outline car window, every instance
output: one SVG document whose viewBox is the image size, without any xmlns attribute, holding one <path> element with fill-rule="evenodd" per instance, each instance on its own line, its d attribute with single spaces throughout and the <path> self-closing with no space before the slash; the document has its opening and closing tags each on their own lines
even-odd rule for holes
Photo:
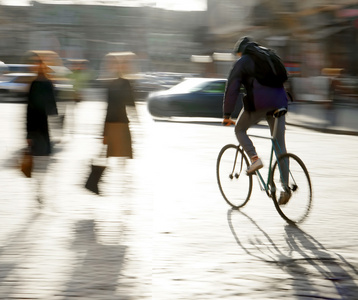
<svg viewBox="0 0 358 300">
<path fill-rule="evenodd" d="M 190 80 L 185 80 L 174 86 L 169 89 L 172 93 L 188 93 L 198 91 L 202 89 L 202 87 L 207 83 L 199 79 L 188 79 Z"/>
<path fill-rule="evenodd" d="M 15 64 L 8 64 L 7 66 L 9 74 L 10 73 L 31 73 L 32 71 L 33 65 L 27 64 L 29 65 Z"/>
<path fill-rule="evenodd" d="M 213 82 L 209 84 L 202 89 L 202 92 L 209 93 L 224 93 L 225 91 L 225 87 L 226 83 L 224 82 Z"/>
</svg>

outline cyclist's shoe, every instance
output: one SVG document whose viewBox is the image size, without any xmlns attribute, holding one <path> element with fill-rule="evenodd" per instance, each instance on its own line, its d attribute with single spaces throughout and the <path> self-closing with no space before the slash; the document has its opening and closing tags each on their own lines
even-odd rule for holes
<svg viewBox="0 0 358 300">
<path fill-rule="evenodd" d="M 246 172 L 247 172 L 248 175 L 253 173 L 257 170 L 262 168 L 263 166 L 263 164 L 260 158 L 257 159 L 257 160 L 252 163 L 249 167 Z"/>
<path fill-rule="evenodd" d="M 291 191 L 287 192 L 288 191 L 282 191 L 280 194 L 280 196 L 278 202 L 279 205 L 283 205 L 287 204 L 290 199 L 292 195 Z"/>
</svg>

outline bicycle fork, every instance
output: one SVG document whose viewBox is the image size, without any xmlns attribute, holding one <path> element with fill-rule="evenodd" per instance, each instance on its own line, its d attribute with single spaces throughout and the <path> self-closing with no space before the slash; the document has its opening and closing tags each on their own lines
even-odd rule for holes
<svg viewBox="0 0 358 300">
<path fill-rule="evenodd" d="M 239 152 L 241 152 L 241 154 L 243 150 L 240 151 L 240 146 L 238 146 L 237 149 L 234 162 L 233 167 L 233 169 L 230 175 L 229 176 L 230 179 L 233 179 L 235 177 L 237 180 L 240 176 L 242 171 L 243 163 L 243 158 L 244 160 L 243 154 L 241 156 L 240 169 L 239 173 L 236 173 L 234 174 L 236 166 L 237 158 Z"/>
</svg>

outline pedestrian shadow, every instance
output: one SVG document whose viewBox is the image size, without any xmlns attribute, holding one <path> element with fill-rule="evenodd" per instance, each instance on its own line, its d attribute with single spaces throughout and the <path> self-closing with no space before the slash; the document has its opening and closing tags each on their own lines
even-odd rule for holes
<svg viewBox="0 0 358 300">
<path fill-rule="evenodd" d="M 278 268 L 287 273 L 287 284 L 291 283 L 291 286 L 297 299 L 309 299 L 313 298 L 324 299 L 354 299 L 358 294 L 358 287 L 355 281 L 358 274 L 357 268 L 350 263 L 341 255 L 333 252 L 323 246 L 319 241 L 296 226 L 286 225 L 284 229 L 285 233 L 284 240 L 281 239 L 277 242 L 249 216 L 241 211 L 230 209 L 227 214 L 228 224 L 237 244 L 249 255 L 257 259 L 273 265 Z M 248 236 L 235 229 L 233 222 L 240 224 L 245 223 L 245 229 L 251 229 Z M 336 294 L 334 298 L 330 298 L 332 294 Z M 321 289 L 323 285 L 326 289 Z"/>
<path fill-rule="evenodd" d="M 17 287 L 21 284 L 22 278 L 16 272 L 25 258 L 28 250 L 26 245 L 31 245 L 33 242 L 30 237 L 29 231 L 31 232 L 41 214 L 40 212 L 32 212 L 17 230 L 7 236 L 5 243 L 0 248 L 0 299 L 10 299 L 12 294 L 17 292 Z"/>
<path fill-rule="evenodd" d="M 94 220 L 81 220 L 76 223 L 74 227 L 74 231 L 75 237 L 71 249 L 75 252 L 76 258 L 76 263 L 73 267 L 73 272 L 71 277 L 68 281 L 65 289 L 62 293 L 64 300 L 90 295 L 91 299 L 95 298 L 102 299 L 116 299 L 116 291 L 119 285 L 119 275 L 122 268 L 124 258 L 126 250 L 126 246 L 116 245 L 105 245 L 98 243 L 96 235 L 96 228 Z"/>
</svg>

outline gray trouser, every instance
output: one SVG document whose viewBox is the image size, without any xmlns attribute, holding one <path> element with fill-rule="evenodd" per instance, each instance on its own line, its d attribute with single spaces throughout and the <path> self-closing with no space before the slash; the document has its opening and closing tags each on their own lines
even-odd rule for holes
<svg viewBox="0 0 358 300">
<path fill-rule="evenodd" d="M 256 150 L 251 140 L 247 134 L 247 130 L 253 125 L 264 119 L 266 119 L 270 128 L 271 135 L 273 132 L 275 119 L 271 114 L 267 116 L 267 112 L 272 111 L 272 109 L 268 110 L 263 110 L 250 112 L 243 110 L 241 111 L 235 126 L 235 133 L 240 144 L 248 155 L 251 158 L 257 154 Z M 286 153 L 285 136 L 285 115 L 278 118 L 276 138 L 280 148 L 281 153 Z M 288 172 L 287 168 L 283 168 L 283 173 L 284 179 L 287 183 L 288 177 Z"/>
</svg>

